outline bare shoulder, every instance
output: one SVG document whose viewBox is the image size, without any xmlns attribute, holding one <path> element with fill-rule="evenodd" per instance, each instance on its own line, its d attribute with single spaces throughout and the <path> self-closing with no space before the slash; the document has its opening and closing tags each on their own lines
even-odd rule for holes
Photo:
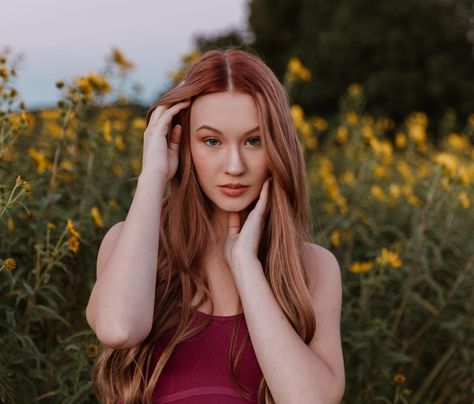
<svg viewBox="0 0 474 404">
<path fill-rule="evenodd" d="M 305 242 L 305 252 L 303 260 L 306 273 L 310 282 L 310 288 L 311 292 L 314 292 L 316 287 L 320 286 L 328 282 L 335 283 L 340 283 L 341 274 L 340 273 L 340 268 L 336 257 L 331 251 L 314 243 Z"/>
<path fill-rule="evenodd" d="M 96 269 L 96 278 L 98 278 L 109 257 L 117 242 L 121 232 L 123 226 L 125 222 L 121 221 L 113 225 L 107 232 L 101 242 L 98 253 Z"/>
<path fill-rule="evenodd" d="M 305 267 L 311 287 L 312 306 L 316 317 L 316 330 L 309 346 L 324 362 L 333 374 L 333 381 L 330 385 L 327 402 L 340 402 L 344 394 L 345 386 L 345 373 L 340 331 L 341 319 L 342 294 L 341 273 L 337 259 L 328 249 L 312 243 L 305 243 Z"/>
</svg>

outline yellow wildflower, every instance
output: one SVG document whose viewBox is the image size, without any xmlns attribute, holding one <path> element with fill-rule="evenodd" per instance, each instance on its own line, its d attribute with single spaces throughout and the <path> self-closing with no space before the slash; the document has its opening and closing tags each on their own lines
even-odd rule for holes
<svg viewBox="0 0 474 404">
<path fill-rule="evenodd" d="M 38 173 L 42 173 L 47 169 L 48 169 L 52 166 L 50 162 L 46 159 L 46 157 L 44 153 L 37 150 L 37 149 L 31 147 L 28 149 L 28 153 L 35 163 L 36 169 Z"/>
<path fill-rule="evenodd" d="M 120 69 L 124 71 L 133 69 L 135 67 L 133 63 L 126 59 L 122 52 L 117 48 L 113 48 L 112 53 L 112 59 L 120 68 Z"/>
<path fill-rule="evenodd" d="M 352 83 L 347 87 L 347 91 L 349 94 L 350 95 L 355 97 L 360 95 L 363 93 L 363 89 L 361 85 L 357 83 Z"/>
<path fill-rule="evenodd" d="M 410 204 L 414 206 L 419 206 L 420 202 L 419 198 L 415 195 L 413 194 L 412 187 L 410 184 L 403 184 L 401 187 L 401 191 L 402 193 L 405 197 L 409 204 Z"/>
<path fill-rule="evenodd" d="M 341 214 L 343 215 L 347 215 L 349 211 L 346 198 L 343 196 L 338 192 L 338 193 L 335 199 L 336 203 L 339 208 Z"/>
<path fill-rule="evenodd" d="M 458 171 L 460 179 L 461 184 L 464 185 L 471 183 L 474 177 L 474 166 L 471 165 L 471 175 L 469 172 L 469 168 L 463 165 L 459 167 Z"/>
<path fill-rule="evenodd" d="M 71 252 L 72 251 L 77 254 L 79 247 L 79 240 L 78 238 L 73 236 L 69 240 L 68 248 Z"/>
<path fill-rule="evenodd" d="M 112 168 L 113 174 L 117 177 L 121 177 L 123 175 L 123 171 L 122 167 L 118 164 L 115 164 Z"/>
<path fill-rule="evenodd" d="M 406 376 L 402 374 L 396 374 L 393 379 L 396 384 L 401 384 L 405 383 L 406 379 Z"/>
<path fill-rule="evenodd" d="M 289 60 L 287 67 L 290 77 L 293 76 L 297 78 L 302 80 L 307 81 L 311 78 L 311 74 L 310 70 L 305 67 L 304 67 L 299 58 L 294 57 Z"/>
<path fill-rule="evenodd" d="M 376 261 L 379 265 L 383 266 L 388 265 L 394 268 L 399 268 L 401 265 L 401 261 L 397 252 L 396 251 L 392 251 L 386 248 L 382 248 L 380 254 L 376 257 Z"/>
<path fill-rule="evenodd" d="M 131 163 L 132 167 L 133 170 L 136 175 L 140 174 L 141 170 L 141 168 L 142 160 L 138 158 L 134 158 Z"/>
<path fill-rule="evenodd" d="M 417 207 L 420 205 L 420 201 L 418 197 L 416 195 L 410 194 L 412 195 L 407 196 L 407 200 L 410 205 Z"/>
<path fill-rule="evenodd" d="M 401 194 L 401 189 L 399 185 L 394 183 L 393 183 L 389 185 L 389 193 L 393 200 L 395 200 L 399 198 Z"/>
<path fill-rule="evenodd" d="M 56 225 L 54 223 L 50 222 L 48 222 L 47 227 L 50 229 L 55 229 L 56 227 Z"/>
<path fill-rule="evenodd" d="M 302 107 L 298 105 L 292 105 L 290 109 L 290 112 L 294 123 L 297 128 L 299 127 L 304 120 L 304 113 Z"/>
<path fill-rule="evenodd" d="M 407 141 L 407 136 L 402 132 L 398 132 L 395 137 L 395 144 L 398 149 L 402 149 L 406 147 Z"/>
<path fill-rule="evenodd" d="M 441 164 L 443 168 L 443 172 L 447 173 L 451 178 L 455 178 L 459 165 L 459 161 L 456 155 L 446 152 L 441 152 L 436 155 L 433 159 L 435 163 Z"/>
<path fill-rule="evenodd" d="M 25 190 L 27 194 L 31 195 L 32 191 L 32 189 L 31 185 L 27 180 L 23 180 L 21 184 L 21 187 Z"/>
<path fill-rule="evenodd" d="M 317 139 L 314 137 L 309 137 L 311 138 L 307 138 L 305 142 L 306 142 L 306 145 L 309 150 L 316 150 L 318 145 Z"/>
<path fill-rule="evenodd" d="M 61 161 L 60 166 L 62 168 L 67 171 L 73 171 L 74 167 L 72 161 L 65 159 Z"/>
<path fill-rule="evenodd" d="M 467 209 L 470 205 L 470 201 L 468 196 L 466 192 L 465 193 L 464 191 L 459 194 L 458 198 L 462 207 L 465 209 Z"/>
<path fill-rule="evenodd" d="M 86 352 L 87 356 L 91 358 L 96 357 L 99 351 L 99 347 L 95 343 L 91 343 L 86 346 Z"/>
<path fill-rule="evenodd" d="M 299 129 L 305 138 L 313 137 L 312 136 L 312 131 L 311 127 L 309 123 L 305 121 L 304 121 L 300 123 Z"/>
<path fill-rule="evenodd" d="M 440 183 L 441 181 L 441 184 L 444 190 L 449 190 L 450 186 L 450 182 L 448 177 L 442 177 Z"/>
<path fill-rule="evenodd" d="M 348 130 L 346 126 L 339 126 L 337 130 L 336 138 L 339 143 L 342 144 L 346 143 L 348 138 Z"/>
<path fill-rule="evenodd" d="M 104 226 L 103 221 L 98 208 L 94 206 L 91 210 L 91 215 L 97 227 L 103 227 Z"/>
<path fill-rule="evenodd" d="M 113 140 L 113 138 L 111 134 L 111 124 L 109 120 L 106 120 L 103 125 L 103 131 L 104 139 L 108 142 L 106 143 L 111 143 Z"/>
<path fill-rule="evenodd" d="M 5 145 L 3 149 L 3 152 L 2 159 L 7 162 L 12 162 L 16 157 L 16 153 L 15 156 L 11 149 L 12 148 L 7 145 Z"/>
<path fill-rule="evenodd" d="M 374 134 L 373 129 L 371 125 L 365 124 L 362 128 L 362 137 L 367 140 L 372 140 L 370 139 L 374 138 Z"/>
<path fill-rule="evenodd" d="M 380 185 L 372 185 L 371 190 L 372 195 L 379 201 L 381 202 L 385 202 L 387 199 L 385 193 Z"/>
<path fill-rule="evenodd" d="M 346 115 L 346 119 L 350 125 L 354 126 L 355 125 L 359 122 L 359 118 L 358 116 L 355 112 L 351 111 Z"/>
<path fill-rule="evenodd" d="M 16 261 L 12 258 L 8 258 L 4 260 L 4 265 L 8 270 L 12 270 L 16 268 Z"/>
<path fill-rule="evenodd" d="M 112 122 L 112 126 L 115 131 L 120 132 L 125 130 L 126 126 L 125 122 L 120 120 L 115 120 Z"/>
<path fill-rule="evenodd" d="M 132 121 L 131 125 L 133 129 L 140 130 L 145 130 L 146 126 L 146 120 L 143 118 L 136 118 Z"/>
<path fill-rule="evenodd" d="M 13 231 L 15 227 L 15 224 L 12 218 L 10 216 L 7 220 L 7 227 L 9 231 Z"/>
<path fill-rule="evenodd" d="M 470 113 L 468 117 L 468 123 L 470 126 L 474 126 L 474 113 Z"/>
<path fill-rule="evenodd" d="M 328 125 L 327 121 L 323 118 L 318 116 L 315 116 L 311 121 L 313 125 L 317 130 L 322 131 L 326 130 L 328 126 Z"/>
<path fill-rule="evenodd" d="M 331 235 L 331 241 L 333 245 L 337 247 L 338 246 L 341 244 L 341 234 L 340 230 L 334 230 Z"/>
<path fill-rule="evenodd" d="M 61 110 L 57 108 L 53 109 L 48 109 L 40 111 L 40 116 L 42 120 L 49 121 L 54 121 L 58 120 L 61 116 Z"/>
<path fill-rule="evenodd" d="M 344 184 L 349 185 L 353 185 L 355 182 L 355 177 L 353 172 L 349 171 L 345 171 L 341 176 L 341 182 Z"/>
<path fill-rule="evenodd" d="M 118 207 L 117 201 L 115 199 L 111 199 L 109 202 L 109 206 L 113 209 L 117 209 Z"/>
<path fill-rule="evenodd" d="M 450 133 L 447 137 L 445 141 L 446 145 L 452 149 L 460 151 L 469 150 L 470 146 L 470 143 L 468 138 L 464 136 L 454 133 Z"/>
<path fill-rule="evenodd" d="M 406 120 L 406 124 L 408 129 L 408 133 L 409 137 L 413 139 L 417 144 L 424 144 L 426 140 L 427 135 L 426 134 L 426 129 L 428 121 L 426 114 L 419 112 L 415 112 L 411 114 Z"/>
<path fill-rule="evenodd" d="M 96 73 L 90 72 L 85 76 L 81 76 L 76 79 L 76 84 L 83 95 L 85 99 L 90 99 L 93 92 L 97 94 L 105 94 L 110 92 L 111 88 L 107 78 L 104 76 L 97 75 Z"/>
<path fill-rule="evenodd" d="M 363 262 L 356 262 L 352 263 L 350 268 L 349 271 L 355 273 L 362 273 L 370 271 L 373 267 L 373 263 L 370 261 L 365 261 Z"/>
<path fill-rule="evenodd" d="M 80 234 L 77 231 L 71 219 L 67 219 L 67 224 L 66 226 L 69 233 L 73 236 L 77 238 L 80 238 Z"/>
<path fill-rule="evenodd" d="M 410 183 L 414 183 L 415 179 L 409 166 L 405 161 L 401 160 L 396 163 L 397 170 L 402 174 L 402 175 L 406 182 Z"/>
<path fill-rule="evenodd" d="M 339 246 L 342 242 L 344 240 L 348 240 L 350 236 L 350 230 L 343 230 L 335 229 L 331 234 L 331 241 L 334 246 Z"/>
<path fill-rule="evenodd" d="M 369 143 L 372 149 L 377 156 L 381 156 L 386 162 L 390 162 L 392 158 L 393 154 L 393 149 L 389 141 L 385 140 L 379 140 L 375 137 L 373 137 L 369 139 Z"/>
<path fill-rule="evenodd" d="M 117 135 L 116 137 L 115 135 L 115 145 L 119 151 L 120 149 L 122 152 L 125 148 L 125 144 L 121 135 Z"/>
<path fill-rule="evenodd" d="M 4 65 L 0 68 L 0 78 L 1 76 L 4 81 L 7 81 L 8 77 L 8 72 L 7 67 L 8 66 Z"/>
<path fill-rule="evenodd" d="M 375 176 L 379 178 L 383 178 L 390 177 L 391 173 L 388 167 L 387 166 L 378 164 L 378 165 L 375 166 L 373 170 Z"/>
<path fill-rule="evenodd" d="M 433 171 L 433 166 L 430 164 L 422 164 L 417 166 L 417 174 L 419 178 L 424 178 L 431 174 Z"/>
</svg>

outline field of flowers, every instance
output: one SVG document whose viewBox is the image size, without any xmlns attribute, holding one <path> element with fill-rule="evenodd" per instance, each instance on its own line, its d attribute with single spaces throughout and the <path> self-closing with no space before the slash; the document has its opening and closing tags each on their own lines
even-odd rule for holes
<svg viewBox="0 0 474 404">
<path fill-rule="evenodd" d="M 474 110 L 461 130 L 447 130 L 442 142 L 434 146 L 429 140 L 429 117 L 416 110 L 402 122 L 396 123 L 388 117 L 372 117 L 364 112 L 364 89 L 355 82 L 342 94 L 338 119 L 307 115 L 298 104 L 290 108 L 304 152 L 311 191 L 314 242 L 332 250 L 339 259 L 343 281 L 343 301 L 341 331 L 346 372 L 346 403 L 467 403 L 474 396 L 474 240 Z M 56 85 L 62 96 L 56 108 L 29 112 L 15 88 L 16 71 L 13 61 L 0 54 L 0 402 L 97 403 L 90 389 L 91 368 L 100 346 L 85 320 L 85 309 L 94 280 L 98 246 L 107 229 L 126 216 L 141 168 L 145 109 L 130 106 L 123 95 L 115 97 L 113 105 L 107 98 L 117 89 L 114 82 L 133 66 L 118 50 L 113 51 L 108 74 L 90 73 Z M 297 80 L 309 80 L 311 75 L 297 59 L 291 59 L 284 85 L 289 89 Z M 192 63 L 193 57 L 182 60 Z"/>
</svg>

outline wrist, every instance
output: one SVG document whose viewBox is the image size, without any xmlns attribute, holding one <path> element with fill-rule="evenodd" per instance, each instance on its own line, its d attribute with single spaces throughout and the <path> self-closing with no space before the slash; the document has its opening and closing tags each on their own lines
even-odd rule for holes
<svg viewBox="0 0 474 404">
<path fill-rule="evenodd" d="M 142 171 L 138 177 L 138 183 L 141 184 L 145 184 L 146 187 L 158 187 L 161 191 L 163 194 L 166 188 L 167 184 L 166 178 L 165 180 L 164 176 L 163 176 L 156 172 L 146 171 Z"/>
</svg>

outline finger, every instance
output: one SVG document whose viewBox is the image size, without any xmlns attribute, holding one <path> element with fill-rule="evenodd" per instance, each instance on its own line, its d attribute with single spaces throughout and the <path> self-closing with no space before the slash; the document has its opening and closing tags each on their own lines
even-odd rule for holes
<svg viewBox="0 0 474 404">
<path fill-rule="evenodd" d="M 181 140 L 181 137 L 182 129 L 181 125 L 177 124 L 173 129 L 170 135 L 170 142 L 169 147 L 173 150 L 178 151 Z"/>
<path fill-rule="evenodd" d="M 158 105 L 152 113 L 152 114 L 150 118 L 150 123 L 154 125 L 155 125 L 159 122 L 161 117 L 167 112 L 171 110 L 173 111 L 172 116 L 180 109 L 185 107 L 186 105 L 190 103 L 190 101 L 184 101 L 177 103 L 170 107 L 169 108 L 169 104 L 165 105 Z"/>
<path fill-rule="evenodd" d="M 269 190 L 270 178 L 267 178 L 264 183 L 261 190 L 259 198 L 256 205 L 255 209 L 260 212 L 263 213 L 265 206 L 267 202 Z"/>
<path fill-rule="evenodd" d="M 238 213 L 232 212 L 231 212 L 229 216 L 228 229 L 228 235 L 229 237 L 233 235 L 238 234 L 240 230 L 240 218 Z"/>
<path fill-rule="evenodd" d="M 154 125 L 159 119 L 166 109 L 167 108 L 163 105 L 158 105 L 153 111 L 150 118 L 149 125 L 151 124 Z"/>
<path fill-rule="evenodd" d="M 167 125 L 170 123 L 174 115 L 182 109 L 186 108 L 190 105 L 190 101 L 185 101 L 176 104 L 169 108 L 163 113 L 162 118 L 163 123 Z"/>
</svg>

